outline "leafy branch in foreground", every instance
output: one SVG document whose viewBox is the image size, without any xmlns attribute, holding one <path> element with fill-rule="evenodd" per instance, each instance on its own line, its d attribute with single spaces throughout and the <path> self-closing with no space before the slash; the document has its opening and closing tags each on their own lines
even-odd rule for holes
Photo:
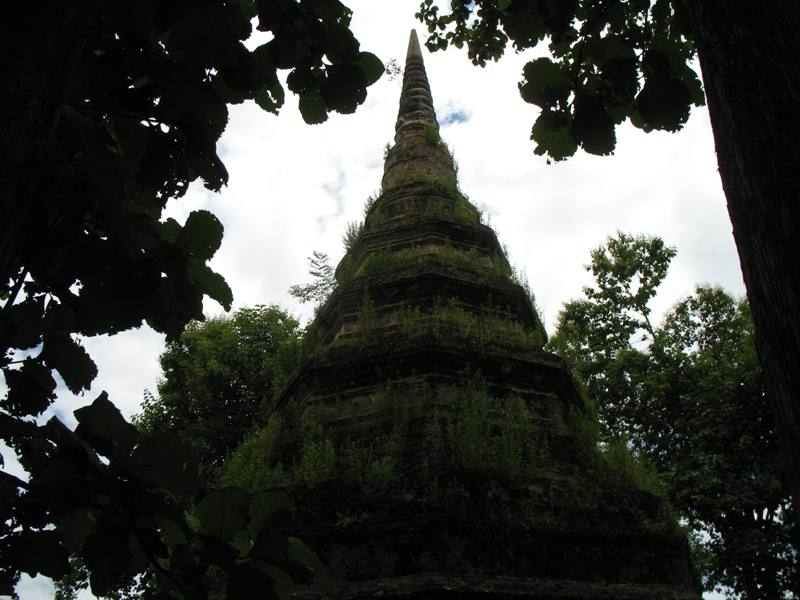
<svg viewBox="0 0 800 600">
<path fill-rule="evenodd" d="M 596 1 L 528 2 L 520 0 L 479 0 L 473 3 L 453 3 L 453 11 L 441 15 L 436 0 L 422 0 L 417 17 L 428 26 L 430 36 L 425 44 L 431 50 L 467 46 L 468 55 L 474 64 L 484 66 L 488 60 L 499 60 L 509 42 L 519 51 L 535 47 L 547 39 L 550 55 L 533 59 L 525 65 L 518 90 L 524 100 L 542 109 L 530 132 L 538 153 L 559 161 L 573 155 L 579 147 L 591 154 L 610 155 L 616 146 L 615 128 L 628 119 L 637 127 L 646 130 L 680 130 L 687 120 L 692 106 L 704 105 L 704 94 L 699 78 L 689 63 L 695 55 L 694 45 L 688 40 L 681 2 Z"/>
<path fill-rule="evenodd" d="M 197 531 L 187 523 L 186 512 L 223 492 L 204 489 L 196 473 L 197 457 L 170 433 L 140 437 L 103 396 L 76 415 L 81 425 L 72 433 L 56 418 L 41 426 L 32 421 L 55 401 L 58 376 L 74 394 L 88 389 L 98 370 L 78 337 L 114 334 L 146 323 L 174 341 L 190 320 L 202 320 L 204 295 L 230 310 L 233 298 L 225 279 L 207 266 L 222 241 L 223 225 L 209 211 L 193 211 L 183 224 L 161 217 L 168 199 L 182 197 L 192 182 L 201 179 L 208 190 L 219 191 L 229 176 L 217 153 L 217 143 L 228 121 L 228 105 L 253 100 L 265 111 L 278 113 L 286 94 L 277 71 L 288 71 L 286 86 L 299 97 L 299 109 L 306 123 L 323 123 L 331 112 L 352 113 L 385 70 L 379 58 L 361 49 L 349 27 L 352 12 L 337 0 L 284 0 L 185 2 L 105 2 L 74 0 L 47 6 L 0 4 L 0 28 L 8 48 L 0 140 L 0 361 L 6 392 L 0 403 L 0 436 L 14 451 L 26 474 L 1 473 L 0 594 L 12 594 L 21 572 L 58 578 L 68 573 L 68 555 L 81 556 L 95 594 L 104 594 L 124 578 L 151 568 L 165 594 L 196 599 L 221 591 L 240 598 L 258 581 L 263 593 L 285 594 L 285 578 L 276 569 L 286 553 L 268 544 L 267 555 L 257 549 L 266 521 L 245 511 L 253 548 L 202 526 Z M 251 50 L 245 45 L 254 23 L 270 40 Z M 259 511 L 270 505 L 238 495 L 237 506 Z"/>
<path fill-rule="evenodd" d="M 69 555 L 77 556 L 88 570 L 92 594 L 106 596 L 140 576 L 149 577 L 149 593 L 145 597 L 197 600 L 213 597 L 244 599 L 258 595 L 287 600 L 295 578 L 311 577 L 326 591 L 333 585 L 325 568 L 308 548 L 287 533 L 293 512 L 286 495 L 252 494 L 240 488 L 204 488 L 197 450 L 171 433 L 140 434 L 102 394 L 90 405 L 75 411 L 79 426 L 72 432 L 55 417 L 42 426 L 0 416 L 0 432 L 17 451 L 27 446 L 25 455 L 30 476 L 26 482 L 3 472 L 0 482 L 3 544 L 0 548 L 0 594 L 11 595 L 20 572 L 60 579 L 70 573 Z"/>
<path fill-rule="evenodd" d="M 11 67 L 34 76 L 20 77 L 10 91 L 17 113 L 0 125 L 2 159 L 0 226 L 5 235 L 0 250 L 0 336 L 3 354 L 0 361 L 9 391 L 2 408 L 17 416 L 40 414 L 53 400 L 56 384 L 50 372 L 55 369 L 73 393 L 88 389 L 97 369 L 74 336 L 115 333 L 146 323 L 174 340 L 189 320 L 203 320 L 202 299 L 205 294 L 229 310 L 233 294 L 224 279 L 207 265 L 221 244 L 223 226 L 209 211 L 193 211 L 182 227 L 175 219 L 159 220 L 167 200 L 183 196 L 191 182 L 200 177 L 208 188 L 217 192 L 227 181 L 227 173 L 215 150 L 227 122 L 227 104 L 253 99 L 266 110 L 277 113 L 285 96 L 277 70 L 289 70 L 287 86 L 300 96 L 300 109 L 307 122 L 324 122 L 329 111 L 352 112 L 366 97 L 366 88 L 384 72 L 382 62 L 362 50 L 348 28 L 351 12 L 336 0 L 308 3 L 283 0 L 259 3 L 220 2 L 176 8 L 146 1 L 133 8 L 111 4 L 90 10 L 84 2 L 42 16 L 35 10 L 2 21 L 31 20 L 34 36 L 25 27 L 7 33 L 20 44 Z M 258 30 L 272 32 L 273 39 L 251 51 L 244 46 L 257 16 Z M 14 350 L 25 352 L 20 362 L 13 362 Z"/>
</svg>

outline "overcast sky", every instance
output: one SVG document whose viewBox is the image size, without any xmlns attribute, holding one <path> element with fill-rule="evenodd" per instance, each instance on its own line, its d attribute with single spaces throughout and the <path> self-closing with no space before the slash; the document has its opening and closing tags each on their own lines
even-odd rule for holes
<svg viewBox="0 0 800 600">
<path fill-rule="evenodd" d="M 424 55 L 442 135 L 458 159 L 461 188 L 482 210 L 508 250 L 510 262 L 525 272 L 551 333 L 562 303 L 578 296 L 590 279 L 585 270 L 590 251 L 617 231 L 660 236 L 679 252 L 653 306 L 657 318 L 700 283 L 717 284 L 738 296 L 745 293 L 718 174 L 707 110 L 695 109 L 682 133 L 643 133 L 629 125 L 619 128 L 616 155 L 607 158 L 579 154 L 565 162 L 548 165 L 543 157 L 536 157 L 528 134 L 539 109 L 522 101 L 516 89 L 523 65 L 532 55 L 510 53 L 499 62 L 482 69 L 469 63 L 465 52 L 454 50 Z M 304 125 L 292 95 L 277 118 L 248 103 L 231 108 L 229 124 L 218 149 L 231 177 L 221 194 L 211 194 L 196 184 L 183 199 L 170 203 L 166 214 L 182 221 L 191 210 L 210 209 L 226 227 L 223 243 L 211 265 L 225 276 L 234 293 L 236 307 L 278 303 L 306 321 L 312 311 L 287 295 L 289 285 L 308 281 L 306 258 L 314 249 L 328 254 L 335 265 L 343 254 L 342 235 L 348 222 L 361 220 L 364 201 L 380 187 L 384 146 L 392 141 L 401 83 L 383 78 L 369 89 L 367 101 L 352 115 L 333 115 L 324 125 Z M 73 426 L 72 411 L 105 389 L 127 417 L 137 412 L 144 389 L 154 389 L 159 376 L 157 357 L 163 349 L 163 337 L 146 328 L 84 342 L 100 371 L 92 391 L 77 399 L 61 388 L 60 400 L 49 412 Z M 404 60 L 409 30 L 416 26 L 424 42 L 424 29 L 412 18 L 418 3 L 414 0 L 387 2 L 353 0 L 344 2 L 354 11 L 352 28 L 363 47 L 385 60 Z M 49 598 L 51 589 L 45 581 L 25 582 L 22 598 Z M 222 312 L 213 302 L 205 303 L 208 315 Z"/>
</svg>

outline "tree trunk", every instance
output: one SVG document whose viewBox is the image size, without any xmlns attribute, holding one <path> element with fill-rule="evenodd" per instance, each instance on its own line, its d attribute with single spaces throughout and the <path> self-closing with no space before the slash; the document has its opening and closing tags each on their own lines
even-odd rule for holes
<svg viewBox="0 0 800 600">
<path fill-rule="evenodd" d="M 749 0 L 688 0 L 684 3 L 689 15 L 702 71 L 722 182 L 747 292 L 753 313 L 759 357 L 767 378 L 768 396 L 785 459 L 786 478 L 797 515 L 800 502 L 800 150 L 800 15 L 797 0 L 770 0 L 762 3 Z"/>
</svg>

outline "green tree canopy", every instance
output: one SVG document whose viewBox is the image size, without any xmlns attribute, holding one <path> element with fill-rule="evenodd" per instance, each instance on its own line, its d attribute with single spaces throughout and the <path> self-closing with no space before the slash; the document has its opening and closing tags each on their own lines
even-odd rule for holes
<svg viewBox="0 0 800 600">
<path fill-rule="evenodd" d="M 275 305 L 238 309 L 231 317 L 223 316 L 189 324 L 178 339 L 168 343 L 160 359 L 163 377 L 158 385 L 158 396 L 146 395 L 142 412 L 134 422 L 145 431 L 169 431 L 177 434 L 199 447 L 203 466 L 219 467 L 231 451 L 241 443 L 245 436 L 271 407 L 273 398 L 296 365 L 300 350 L 299 322 Z"/>
<path fill-rule="evenodd" d="M 746 598 L 778 598 L 800 593 L 800 573 L 796 563 L 797 531 L 789 496 L 782 487 L 782 463 L 772 418 L 764 401 L 764 379 L 755 352 L 753 326 L 748 304 L 715 287 L 701 286 L 669 311 L 659 326 L 651 325 L 649 301 L 655 295 L 675 252 L 658 238 L 618 234 L 592 253 L 591 267 L 596 283 L 585 289 L 585 298 L 566 303 L 549 346 L 571 364 L 588 398 L 597 408 L 606 444 L 626 439 L 639 454 L 651 460 L 660 472 L 675 507 L 700 544 L 696 558 L 707 589 L 724 586 Z"/>
</svg>

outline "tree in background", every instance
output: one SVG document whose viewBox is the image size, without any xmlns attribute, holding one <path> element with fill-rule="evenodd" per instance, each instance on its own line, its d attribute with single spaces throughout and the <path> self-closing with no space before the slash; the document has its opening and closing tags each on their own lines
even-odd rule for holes
<svg viewBox="0 0 800 600">
<path fill-rule="evenodd" d="M 306 123 L 322 123 L 331 111 L 350 113 L 366 99 L 366 89 L 384 73 L 381 61 L 361 48 L 349 28 L 351 12 L 337 0 L 244 0 L 103 2 L 98 0 L 68 0 L 46 5 L 0 3 L 0 26 L 6 74 L 0 124 L 0 364 L 8 393 L 0 400 L 0 437 L 14 451 L 25 472 L 22 477 L 0 470 L 0 595 L 12 595 L 22 572 L 60 579 L 70 574 L 69 556 L 77 556 L 88 571 L 92 593 L 102 597 L 145 572 L 153 572 L 160 598 L 248 597 L 266 591 L 288 598 L 293 563 L 308 565 L 316 575 L 322 572 L 307 549 L 287 535 L 289 504 L 233 488 L 210 489 L 199 474 L 199 457 L 192 446 L 169 432 L 141 433 L 125 420 L 104 392 L 91 404 L 74 412 L 79 426 L 71 432 L 56 416 L 43 425 L 35 420 L 56 399 L 57 375 L 75 394 L 88 389 L 98 370 L 77 337 L 116 333 L 146 323 L 175 341 L 190 320 L 201 319 L 204 295 L 230 308 L 233 296 L 225 280 L 207 265 L 222 241 L 222 224 L 208 211 L 193 211 L 184 224 L 161 216 L 168 199 L 181 197 L 195 179 L 216 192 L 227 182 L 227 172 L 217 153 L 217 143 L 228 121 L 228 104 L 253 100 L 265 110 L 277 114 L 286 94 L 277 71 L 288 71 L 285 87 L 299 96 L 299 109 Z M 268 41 L 251 51 L 244 45 L 255 23 Z"/>
<path fill-rule="evenodd" d="M 753 326 L 747 301 L 738 301 L 719 288 L 698 286 L 693 294 L 672 307 L 659 326 L 653 325 L 648 302 L 654 297 L 676 252 L 658 238 L 618 234 L 592 253 L 590 267 L 596 283 L 585 289 L 585 298 L 566 303 L 548 347 L 570 363 L 586 395 L 597 408 L 605 443 L 624 440 L 658 468 L 678 514 L 684 519 L 700 546 L 696 561 L 707 589 L 724 586 L 747 599 L 772 599 L 800 593 L 800 574 L 796 558 L 798 531 L 789 496 L 781 485 L 782 467 L 777 437 L 766 403 L 763 375 L 755 354 Z"/>
<path fill-rule="evenodd" d="M 134 421 L 139 428 L 149 432 L 168 431 L 177 434 L 199 447 L 202 465 L 209 469 L 222 465 L 229 453 L 241 443 L 246 435 L 272 407 L 272 400 L 298 362 L 300 350 L 299 322 L 276 306 L 257 306 L 238 310 L 231 315 L 190 323 L 177 340 L 169 342 L 160 359 L 163 377 L 158 385 L 158 396 L 146 395 L 143 404 L 143 411 Z"/>
<path fill-rule="evenodd" d="M 302 303 L 311 302 L 317 307 L 322 306 L 336 287 L 335 270 L 330 264 L 328 255 L 317 251 L 313 251 L 312 256 L 308 257 L 309 268 L 308 272 L 312 279 L 310 283 L 292 285 L 289 289 L 289 294 L 296 298 Z"/>
<path fill-rule="evenodd" d="M 800 351 L 800 269 L 795 257 L 800 239 L 800 179 L 794 176 L 800 165 L 800 119 L 795 118 L 800 99 L 800 43 L 800 14 L 793 0 L 756 3 L 745 0 L 495 0 L 451 0 L 451 11 L 440 15 L 437 0 L 422 0 L 418 14 L 431 34 L 426 44 L 430 50 L 466 45 L 469 58 L 478 66 L 501 57 L 510 42 L 517 51 L 534 48 L 547 39 L 549 55 L 531 60 L 525 65 L 519 89 L 524 100 L 542 108 L 531 130 L 536 152 L 558 161 L 574 154 L 579 146 L 591 154 L 610 155 L 616 144 L 615 128 L 626 120 L 644 130 L 678 131 L 687 120 L 692 106 L 702 105 L 705 95 L 691 64 L 696 57 L 702 70 L 722 182 L 754 320 L 758 351 L 771 392 L 768 396 L 786 460 L 787 480 L 796 501 L 800 503 Z"/>
</svg>

